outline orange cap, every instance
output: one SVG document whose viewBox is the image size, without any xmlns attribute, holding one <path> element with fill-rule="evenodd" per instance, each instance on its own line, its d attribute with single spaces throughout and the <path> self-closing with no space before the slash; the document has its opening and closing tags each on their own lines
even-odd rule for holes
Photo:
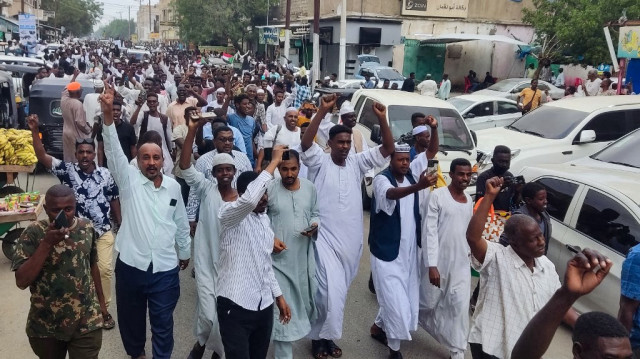
<svg viewBox="0 0 640 359">
<path fill-rule="evenodd" d="M 77 91 L 81 89 L 81 86 L 79 82 L 72 82 L 68 84 L 66 88 L 67 88 L 68 91 Z"/>
</svg>

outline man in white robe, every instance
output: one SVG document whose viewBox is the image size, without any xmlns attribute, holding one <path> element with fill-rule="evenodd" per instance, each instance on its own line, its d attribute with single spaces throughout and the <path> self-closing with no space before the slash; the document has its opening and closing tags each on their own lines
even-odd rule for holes
<svg viewBox="0 0 640 359">
<path fill-rule="evenodd" d="M 341 338 L 344 309 L 348 288 L 356 275 L 362 251 L 363 241 L 363 221 L 361 183 L 367 171 L 384 165 L 388 156 L 394 151 L 393 137 L 386 118 L 386 107 L 377 103 L 373 106 L 380 123 L 383 145 L 351 156 L 351 129 L 340 124 L 331 128 L 329 144 L 332 153 L 325 153 L 321 147 L 313 142 L 324 115 L 335 106 L 337 98 L 334 94 L 322 98 L 320 109 L 312 121 L 301 141 L 303 163 L 308 167 L 309 179 L 316 184 L 321 225 L 318 232 L 316 278 L 318 282 L 318 290 L 316 294 L 316 303 L 318 311 L 318 319 L 312 326 L 310 334 L 314 355 L 339 357 L 343 351 L 332 341 Z"/>
<path fill-rule="evenodd" d="M 410 159 L 410 147 L 405 144 L 398 144 L 391 156 L 390 166 L 375 177 L 373 181 L 374 189 L 374 196 L 369 235 L 369 245 L 371 253 L 371 265 L 377 298 L 380 308 L 371 329 L 371 336 L 389 347 L 391 359 L 403 358 L 400 352 L 400 340 L 411 340 L 411 332 L 417 330 L 419 305 L 420 268 L 421 260 L 419 250 L 420 245 L 421 217 L 419 211 L 419 197 L 418 192 L 436 183 L 438 177 L 434 174 L 427 176 L 426 172 L 419 174 L 417 183 L 409 169 Z"/>
<path fill-rule="evenodd" d="M 194 240 L 194 264 L 197 292 L 197 301 L 194 331 L 197 340 L 190 353 L 188 359 L 201 359 L 206 348 L 213 350 L 214 354 L 223 355 L 224 351 L 219 330 L 216 301 L 216 290 L 215 285 L 218 275 L 217 270 L 219 255 L 219 237 L 220 223 L 217 214 L 223 203 L 237 200 L 238 194 L 232 185 L 236 171 L 234 158 L 227 153 L 219 153 L 214 156 L 211 171 L 217 182 L 207 179 L 203 173 L 195 169 L 191 162 L 192 149 L 196 131 L 207 121 L 202 119 L 198 122 L 189 120 L 189 130 L 185 139 L 184 145 L 179 164 L 185 181 L 200 199 L 200 218 L 205 218 L 196 229 Z"/>
<path fill-rule="evenodd" d="M 466 240 L 466 230 L 473 213 L 473 201 L 464 191 L 468 185 L 472 174 L 471 164 L 465 159 L 456 159 L 451 163 L 450 172 L 451 182 L 449 186 L 437 189 L 430 196 L 426 220 L 423 227 L 422 236 L 423 249 L 425 264 L 429 271 L 430 284 L 426 285 L 425 307 L 420 310 L 420 325 L 434 338 L 449 349 L 451 359 L 463 359 L 466 348 L 469 329 L 469 308 L 471 275 L 470 270 L 469 247 Z"/>
</svg>

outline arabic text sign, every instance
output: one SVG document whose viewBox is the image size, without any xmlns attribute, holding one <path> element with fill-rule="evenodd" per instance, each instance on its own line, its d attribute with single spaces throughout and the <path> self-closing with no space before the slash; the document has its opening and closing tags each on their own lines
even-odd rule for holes
<svg viewBox="0 0 640 359">
<path fill-rule="evenodd" d="M 468 15 L 468 8 L 469 0 L 403 0 L 402 9 L 402 15 L 424 16 L 435 17 L 466 18 Z"/>
<path fill-rule="evenodd" d="M 279 29 L 275 27 L 263 27 L 259 29 L 259 44 L 275 45 L 279 45 L 279 41 L 280 41 L 279 37 L 280 33 Z"/>
<path fill-rule="evenodd" d="M 620 27 L 617 55 L 618 58 L 640 58 L 640 26 L 631 26 L 627 27 Z"/>
</svg>

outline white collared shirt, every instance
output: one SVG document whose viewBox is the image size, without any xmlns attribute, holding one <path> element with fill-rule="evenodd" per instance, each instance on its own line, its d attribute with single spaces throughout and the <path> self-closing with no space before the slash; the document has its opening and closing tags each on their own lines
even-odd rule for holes
<svg viewBox="0 0 640 359">
<path fill-rule="evenodd" d="M 190 258 L 190 248 L 191 242 L 190 231 L 185 208 L 182 198 L 180 185 L 173 179 L 163 175 L 161 186 L 156 188 L 153 182 L 143 176 L 140 170 L 130 165 L 120 145 L 115 126 L 103 125 L 104 149 L 112 174 L 119 189 L 123 220 L 116 238 L 116 250 L 120 253 L 119 258 L 126 264 L 145 272 L 153 262 L 153 273 L 168 271 L 175 268 L 178 264 L 178 259 L 185 260 Z M 178 245 L 179 250 L 176 254 L 175 244 Z"/>
<path fill-rule="evenodd" d="M 531 319 L 548 301 L 561 285 L 553 263 L 545 255 L 535 259 L 535 265 L 532 272 L 511 246 L 505 247 L 498 243 L 488 242 L 487 251 L 482 265 L 472 255 L 472 267 L 480 273 L 480 293 L 469 336 L 469 342 L 481 344 L 483 352 L 501 358 L 509 358 L 512 350 L 524 329 Z"/>
<path fill-rule="evenodd" d="M 255 180 L 251 182 L 244 193 L 236 201 L 223 203 L 218 214 L 220 221 L 220 244 L 219 274 L 217 282 L 218 295 L 227 298 L 245 309 L 254 311 L 263 310 L 272 304 L 275 298 L 282 294 L 273 270 L 271 255 L 273 250 L 274 240 L 274 233 L 270 225 L 270 220 L 266 213 L 257 213 L 253 212 L 259 202 L 266 191 L 267 185 L 274 177 L 264 170 Z"/>
</svg>

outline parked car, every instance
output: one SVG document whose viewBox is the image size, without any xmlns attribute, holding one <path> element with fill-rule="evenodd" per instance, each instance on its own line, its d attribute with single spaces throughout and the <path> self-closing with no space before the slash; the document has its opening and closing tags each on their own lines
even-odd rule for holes
<svg viewBox="0 0 640 359">
<path fill-rule="evenodd" d="M 475 131 L 488 128 L 499 127 L 503 127 L 512 123 L 517 119 L 521 117 L 521 110 L 519 110 L 515 101 L 495 96 L 486 96 L 473 94 L 471 95 L 464 95 L 453 97 L 446 101 L 451 104 L 457 109 L 464 119 L 469 129 Z"/>
<path fill-rule="evenodd" d="M 395 69 L 388 66 L 384 66 L 374 62 L 366 62 L 361 65 L 359 70 L 354 76 L 354 78 L 364 81 L 366 75 L 370 76 L 373 81 L 377 81 L 377 86 L 375 87 L 382 88 L 384 80 L 390 80 L 390 86 L 395 83 L 396 83 L 400 89 L 404 83 L 405 77 Z"/>
<path fill-rule="evenodd" d="M 595 98 L 586 97 L 565 99 L 546 104 L 532 111 L 504 128 L 494 128 L 477 131 L 477 143 L 480 153 L 480 170 L 490 165 L 488 159 L 496 145 L 507 145 L 512 151 L 511 170 L 516 172 L 524 167 L 545 163 L 562 163 L 591 155 L 605 147 L 610 143 L 640 127 L 640 96 L 604 96 Z"/>
<path fill-rule="evenodd" d="M 517 100 L 518 94 L 524 89 L 530 87 L 531 79 L 527 78 L 512 78 L 508 79 L 502 80 L 485 89 L 474 92 L 475 95 L 497 96 L 507 98 L 513 100 Z M 548 82 L 539 79 L 538 84 L 538 88 L 542 91 L 548 90 L 553 100 L 561 99 L 564 95 L 564 90 L 559 88 Z"/>
<path fill-rule="evenodd" d="M 0 55 L 0 64 L 15 65 L 39 66 L 44 66 L 45 64 L 44 60 L 36 58 L 30 57 L 19 56 L 9 55 Z"/>
<path fill-rule="evenodd" d="M 134 57 L 136 60 L 141 61 L 145 58 L 145 54 L 147 59 L 150 59 L 151 55 L 150 51 L 145 50 L 129 49 L 127 52 L 127 57 L 129 58 Z"/>
<path fill-rule="evenodd" d="M 574 306 L 579 312 L 602 311 L 617 317 L 619 305 L 621 271 L 623 262 L 629 250 L 640 242 L 640 193 L 637 189 L 640 182 L 640 172 L 615 169 L 604 166 L 572 165 L 542 165 L 538 167 L 526 167 L 521 173 L 527 182 L 532 181 L 539 183 L 547 189 L 548 209 L 553 229 L 547 256 L 553 262 L 560 277 L 564 278 L 567 261 L 574 256 L 574 251 L 586 248 L 592 248 L 609 257 L 614 263 L 608 276 L 593 292 L 580 298 Z"/>
<path fill-rule="evenodd" d="M 474 141 L 472 135 L 458 111 L 450 104 L 440 99 L 423 96 L 419 94 L 390 90 L 369 89 L 369 90 L 362 89 L 355 92 L 352 99 L 357 117 L 356 128 L 365 136 L 370 147 L 376 146 L 375 128 L 378 124 L 378 120 L 373 110 L 373 102 L 379 102 L 387 107 L 387 118 L 395 141 L 409 137 L 412 129 L 411 120 L 411 114 L 418 112 L 428 115 L 432 115 L 439 121 L 438 130 L 440 151 L 438 155 L 439 165 L 446 181 L 451 182 L 447 171 L 452 160 L 458 158 L 466 158 L 470 161 L 475 161 L 477 155 Z M 372 188 L 369 183 L 363 192 L 367 197 L 371 197 Z M 374 130 L 374 139 L 370 138 Z M 376 169 L 376 173 L 382 169 Z"/>
<path fill-rule="evenodd" d="M 624 170 L 640 173 L 640 157 L 637 152 L 640 148 L 640 128 L 614 142 L 600 151 L 588 157 L 582 158 L 571 162 L 572 164 L 588 166 L 596 166 L 604 168 L 608 168 Z"/>
</svg>

